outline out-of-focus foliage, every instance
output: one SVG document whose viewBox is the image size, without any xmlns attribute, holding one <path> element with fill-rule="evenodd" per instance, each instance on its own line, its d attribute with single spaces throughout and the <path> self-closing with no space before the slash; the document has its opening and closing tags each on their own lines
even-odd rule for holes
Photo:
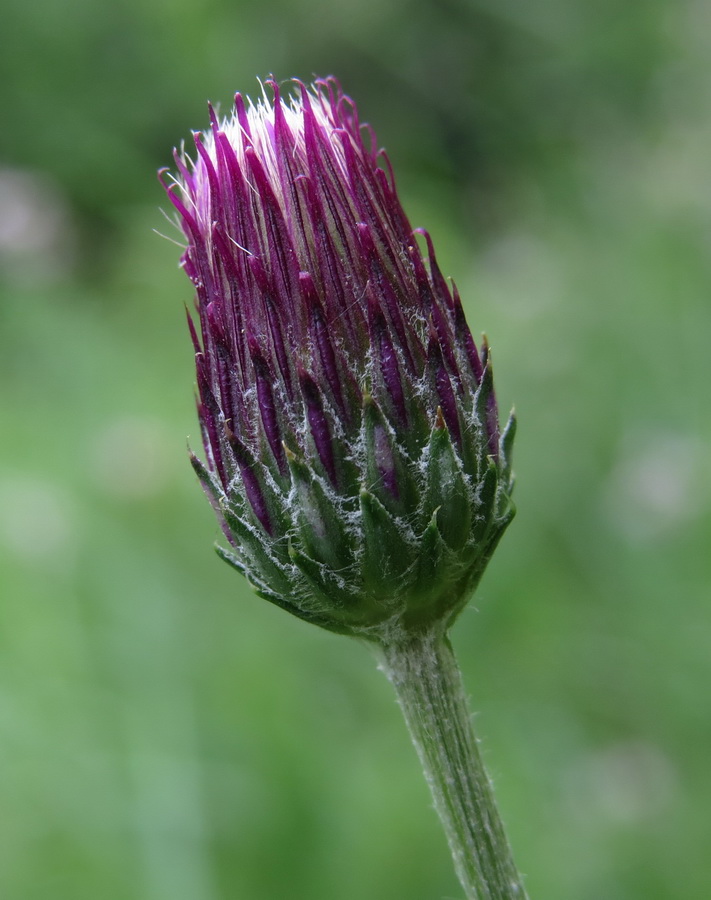
<svg viewBox="0 0 711 900">
<path fill-rule="evenodd" d="M 205 102 L 256 89 L 254 75 L 337 74 L 390 150 L 410 219 L 432 230 L 443 269 L 457 279 L 473 330 L 487 329 L 503 408 L 517 402 L 518 515 L 454 636 L 513 843 L 532 896 L 549 900 L 705 900 L 711 893 L 708 846 L 711 649 L 710 304 L 711 13 L 699 0 L 634 4 L 577 0 L 308 3 L 133 0 L 123 3 L 8 0 L 3 9 L 0 94 L 0 896 L 9 900 L 419 900 L 460 896 L 418 766 L 388 687 L 364 647 L 299 623 L 260 601 L 210 551 L 215 525 L 186 460 L 185 436 L 198 443 L 191 395 L 192 361 L 180 305 L 191 297 L 176 264 L 179 249 L 151 231 L 179 237 L 158 211 L 166 205 L 154 176 L 173 145 L 207 122 Z"/>
</svg>

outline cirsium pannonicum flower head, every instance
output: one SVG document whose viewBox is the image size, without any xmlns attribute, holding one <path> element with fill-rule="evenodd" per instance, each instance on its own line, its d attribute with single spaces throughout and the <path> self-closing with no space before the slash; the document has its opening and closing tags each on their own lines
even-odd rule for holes
<svg viewBox="0 0 711 900">
<path fill-rule="evenodd" d="M 376 639 L 389 629 L 417 630 L 438 621 L 447 626 L 463 607 L 512 515 L 510 460 L 513 418 L 500 435 L 488 347 L 477 348 L 466 323 L 457 289 L 442 278 L 428 233 L 413 231 L 399 202 L 388 160 L 336 81 L 328 78 L 307 86 L 297 83 L 287 100 L 276 83 L 268 82 L 274 96 L 251 103 L 237 94 L 233 113 L 221 121 L 211 109 L 211 128 L 195 137 L 194 154 L 176 153 L 177 173 L 167 189 L 188 243 L 181 263 L 195 287 L 198 323 L 190 324 L 196 355 L 199 412 L 206 460 L 191 459 L 231 547 L 218 553 L 246 576 L 258 594 L 301 617 L 331 630 Z"/>
</svg>

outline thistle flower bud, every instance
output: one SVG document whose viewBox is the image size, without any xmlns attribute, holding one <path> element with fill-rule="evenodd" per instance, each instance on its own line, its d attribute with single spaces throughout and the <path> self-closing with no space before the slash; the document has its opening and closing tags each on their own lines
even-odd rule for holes
<svg viewBox="0 0 711 900">
<path fill-rule="evenodd" d="M 448 626 L 466 602 L 512 515 L 510 461 L 514 418 L 500 435 L 488 346 L 475 347 L 456 288 L 442 277 L 428 233 L 413 231 L 399 202 L 389 161 L 335 80 L 326 78 L 308 87 L 299 83 L 288 101 L 274 82 L 268 82 L 274 96 L 251 103 L 236 95 L 234 112 L 221 121 L 210 109 L 211 128 L 195 137 L 195 152 L 175 154 L 178 173 L 166 186 L 188 243 L 181 263 L 195 287 L 199 328 L 189 321 L 196 355 L 199 416 L 206 457 L 191 459 L 231 547 L 217 552 L 247 578 L 257 593 L 299 617 L 334 631 L 378 639 L 389 629 L 418 630 L 439 621 Z"/>
</svg>

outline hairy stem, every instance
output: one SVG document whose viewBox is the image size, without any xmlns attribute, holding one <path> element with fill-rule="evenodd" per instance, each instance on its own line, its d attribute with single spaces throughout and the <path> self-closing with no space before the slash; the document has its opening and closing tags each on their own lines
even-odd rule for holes
<svg viewBox="0 0 711 900">
<path fill-rule="evenodd" d="M 434 630 L 418 635 L 402 635 L 385 640 L 380 646 L 381 666 L 393 685 L 433 796 L 435 808 L 442 822 L 449 844 L 457 874 L 469 900 L 527 900 L 521 877 L 517 871 L 494 798 L 491 782 L 484 768 L 472 727 L 471 718 L 460 672 L 448 639 L 444 634 Z"/>
</svg>

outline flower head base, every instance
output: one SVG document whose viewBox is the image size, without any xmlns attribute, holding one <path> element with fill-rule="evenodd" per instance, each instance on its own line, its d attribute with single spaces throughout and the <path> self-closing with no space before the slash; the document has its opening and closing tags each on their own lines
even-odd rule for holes
<svg viewBox="0 0 711 900">
<path fill-rule="evenodd" d="M 389 628 L 418 629 L 439 620 L 448 625 L 464 605 L 512 515 L 510 464 L 513 418 L 500 436 L 488 348 L 477 349 L 466 324 L 458 292 L 442 278 L 428 234 L 421 232 L 427 260 L 399 202 L 387 157 L 376 149 L 373 132 L 359 124 L 356 108 L 332 78 L 307 86 L 299 84 L 288 103 L 272 81 L 273 98 L 247 105 L 238 93 L 233 114 L 220 122 L 211 109 L 211 129 L 195 136 L 195 156 L 175 155 L 179 173 L 167 188 L 188 242 L 181 262 L 196 289 L 199 330 L 190 323 L 196 353 L 199 412 L 207 463 L 191 458 L 232 549 L 218 552 L 248 578 L 257 593 L 300 617 L 332 630 L 376 639 Z"/>
</svg>

